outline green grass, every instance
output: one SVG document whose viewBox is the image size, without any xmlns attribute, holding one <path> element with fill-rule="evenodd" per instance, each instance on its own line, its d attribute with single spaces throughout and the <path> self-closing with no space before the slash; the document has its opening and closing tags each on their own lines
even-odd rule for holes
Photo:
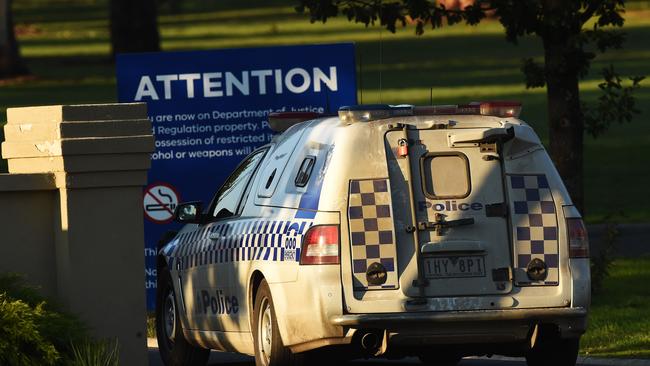
<svg viewBox="0 0 650 366">
<path fill-rule="evenodd" d="M 547 140 L 546 101 L 544 89 L 525 90 L 519 62 L 524 57 L 543 57 L 540 42 L 534 38 L 525 38 L 516 46 L 506 43 L 500 23 L 488 20 L 476 27 L 460 25 L 427 32 L 423 37 L 414 36 L 414 28 L 399 29 L 396 34 L 349 22 L 343 18 L 332 19 L 325 23 L 310 24 L 307 17 L 295 13 L 291 0 L 247 1 L 223 0 L 212 2 L 186 0 L 181 3 L 181 11 L 173 16 L 164 5 L 159 18 L 163 50 L 183 50 L 352 41 L 356 43 L 364 103 L 400 103 L 427 104 L 432 88 L 434 103 L 460 103 L 480 99 L 518 99 L 524 103 L 523 119 L 533 125 L 543 140 Z M 13 106 L 116 101 L 114 66 L 109 60 L 106 0 L 23 0 L 14 3 L 22 50 L 35 76 L 31 79 L 0 82 L 0 121 L 4 120 L 4 108 Z M 650 221 L 650 195 L 645 193 L 646 182 L 650 180 L 650 165 L 646 160 L 646 150 L 650 145 L 650 125 L 646 121 L 650 107 L 650 90 L 646 87 L 637 94 L 641 113 L 631 124 L 613 127 L 607 135 L 599 139 L 585 138 L 586 211 L 588 220 L 594 222 L 613 212 L 624 211 L 627 221 Z M 599 70 L 612 61 L 624 75 L 650 75 L 650 42 L 650 7 L 647 2 L 637 1 L 630 4 L 625 30 L 629 33 L 625 49 L 611 52 L 599 57 L 592 67 L 592 73 L 581 85 L 582 97 L 593 102 L 598 95 Z M 380 59 L 380 43 L 383 51 Z"/>
<path fill-rule="evenodd" d="M 601 293 L 594 297 L 590 317 L 589 329 L 582 339 L 582 354 L 588 356 L 638 358 L 650 358 L 650 285 L 650 257 L 636 259 L 619 259 L 614 262 L 610 277 L 605 280 L 604 287 Z"/>
</svg>

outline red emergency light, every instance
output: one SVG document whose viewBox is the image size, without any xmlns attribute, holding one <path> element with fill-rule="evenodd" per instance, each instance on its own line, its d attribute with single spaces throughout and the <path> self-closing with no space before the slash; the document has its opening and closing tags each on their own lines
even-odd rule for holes
<svg viewBox="0 0 650 366">
<path fill-rule="evenodd" d="M 363 105 L 343 107 L 339 109 L 339 116 L 343 122 L 366 122 L 394 117 L 407 116 L 451 115 L 478 115 L 502 117 L 518 117 L 522 109 L 522 103 L 515 101 L 485 101 L 483 102 L 474 102 L 462 105 L 443 105 L 423 106 L 401 105 L 394 106 L 390 105 Z"/>
</svg>

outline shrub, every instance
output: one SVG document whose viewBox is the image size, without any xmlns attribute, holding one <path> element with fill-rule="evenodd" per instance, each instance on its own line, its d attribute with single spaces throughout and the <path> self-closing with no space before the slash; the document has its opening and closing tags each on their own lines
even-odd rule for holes
<svg viewBox="0 0 650 366">
<path fill-rule="evenodd" d="M 590 262 L 591 268 L 591 290 L 592 294 L 595 294 L 602 290 L 604 281 L 609 275 L 611 266 L 615 258 L 614 254 L 616 247 L 617 238 L 619 234 L 616 224 L 609 222 L 606 228 L 606 235 L 603 240 L 604 242 L 601 250 L 597 255 L 593 255 Z"/>
<path fill-rule="evenodd" d="M 119 361 L 119 343 L 115 340 L 106 340 L 102 341 L 83 341 L 77 345 L 72 344 L 72 361 L 69 366 L 117 366 Z"/>
<path fill-rule="evenodd" d="M 44 308 L 44 303 L 40 303 L 35 306 L 31 306 L 21 300 L 15 300 L 2 293 L 0 297 L 0 339 L 4 340 L 0 344 L 0 364 L 5 365 L 23 366 L 40 365 L 53 365 L 60 359 L 60 355 L 51 341 L 40 332 L 42 322 L 47 312 Z"/>
<path fill-rule="evenodd" d="M 26 284 L 20 275 L 12 274 L 1 274 L 0 279 L 0 340 L 0 365 L 64 365 L 72 353 L 71 343 L 79 342 L 87 337 L 87 327 L 75 316 L 62 311 L 54 304 L 50 303 L 33 287 Z"/>
</svg>

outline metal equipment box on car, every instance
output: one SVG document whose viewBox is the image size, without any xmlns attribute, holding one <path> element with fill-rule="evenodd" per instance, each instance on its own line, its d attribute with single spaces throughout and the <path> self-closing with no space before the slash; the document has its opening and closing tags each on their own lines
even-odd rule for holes
<svg viewBox="0 0 650 366">
<path fill-rule="evenodd" d="M 337 116 L 319 116 L 308 113 L 288 113 L 273 115 L 268 121 L 275 130 L 284 130 L 271 143 L 256 150 L 237 167 L 205 210 L 198 201 L 179 205 L 175 217 L 186 226 L 160 247 L 158 274 L 157 331 L 161 356 L 167 365 L 206 364 L 209 348 L 254 355 L 258 366 L 298 364 L 317 353 L 320 359 L 417 356 L 426 364 L 456 364 L 463 356 L 500 354 L 526 357 L 529 365 L 574 365 L 590 302 L 590 277 L 586 229 L 545 149 L 531 127 L 517 118 L 522 106 L 515 102 L 485 102 L 447 106 L 408 106 L 364 105 L 340 108 Z"/>
</svg>

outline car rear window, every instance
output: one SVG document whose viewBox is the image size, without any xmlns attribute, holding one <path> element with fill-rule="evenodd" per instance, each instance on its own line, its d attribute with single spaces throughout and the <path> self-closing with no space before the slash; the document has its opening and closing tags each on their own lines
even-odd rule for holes
<svg viewBox="0 0 650 366">
<path fill-rule="evenodd" d="M 469 167 L 469 162 L 465 155 L 458 153 L 430 153 L 423 156 L 420 160 L 420 171 L 423 191 L 426 197 L 432 199 L 461 198 L 467 197 L 471 190 Z"/>
</svg>

